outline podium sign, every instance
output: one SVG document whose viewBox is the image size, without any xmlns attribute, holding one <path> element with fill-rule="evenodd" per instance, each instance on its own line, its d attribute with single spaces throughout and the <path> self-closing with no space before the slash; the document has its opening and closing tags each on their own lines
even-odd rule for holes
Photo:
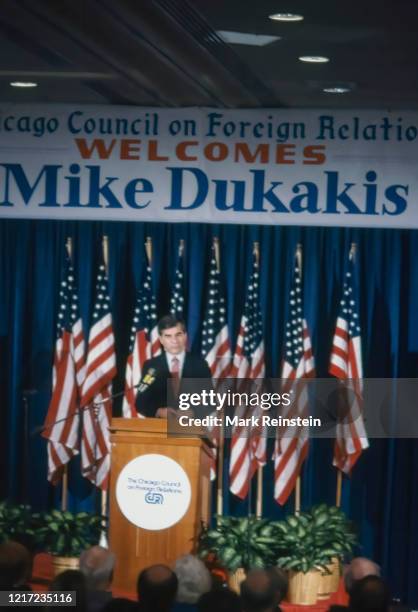
<svg viewBox="0 0 418 612">
<path fill-rule="evenodd" d="M 116 497 L 119 508 L 127 519 L 136 526 L 155 531 L 168 528 L 178 523 L 187 511 L 191 500 L 191 486 L 190 481 L 186 473 L 180 465 L 172 459 L 160 454 L 148 454 L 137 457 L 128 463 L 120 473 L 116 485 Z"/>
<path fill-rule="evenodd" d="M 208 523 L 210 518 L 210 452 L 206 444 L 199 438 L 167 437 L 167 421 L 160 419 L 129 419 L 119 418 L 111 422 L 110 549 L 116 554 L 116 564 L 113 585 L 125 591 L 135 591 L 137 575 L 143 568 L 156 563 L 171 565 L 182 554 L 194 552 L 202 521 Z"/>
</svg>

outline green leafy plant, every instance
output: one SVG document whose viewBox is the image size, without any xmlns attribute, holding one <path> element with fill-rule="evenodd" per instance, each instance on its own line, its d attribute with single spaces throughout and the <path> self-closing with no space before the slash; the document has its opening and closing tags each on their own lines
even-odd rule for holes
<svg viewBox="0 0 418 612">
<path fill-rule="evenodd" d="M 91 546 L 98 543 L 102 530 L 105 525 L 105 518 L 99 515 L 91 514 L 84 512 L 74 514 L 68 511 L 53 510 L 42 515 L 41 520 L 42 524 L 37 533 L 37 540 L 42 543 L 45 550 L 59 556 L 74 557 L 80 555 L 82 551 Z"/>
<path fill-rule="evenodd" d="M 35 535 L 39 526 L 39 514 L 32 513 L 30 506 L 21 504 L 17 505 L 4 501 L 0 503 L 0 543 L 9 540 L 14 540 L 26 545 L 28 548 L 32 549 L 35 541 Z"/>
<path fill-rule="evenodd" d="M 313 508 L 308 512 L 288 517 L 277 525 L 282 534 L 283 547 L 276 561 L 278 566 L 288 570 L 300 571 L 306 573 L 311 570 L 318 569 L 329 574 L 327 566 L 332 562 L 333 558 L 341 559 L 347 553 L 351 552 L 356 542 L 356 538 L 351 524 L 340 509 L 323 504 Z"/>
<path fill-rule="evenodd" d="M 273 522 L 266 519 L 260 519 L 252 516 L 243 518 L 222 516 L 217 518 L 217 525 L 212 529 L 203 529 L 199 542 L 199 554 L 201 558 L 206 558 L 210 553 L 214 553 L 223 567 L 230 571 L 234 571 L 241 567 L 245 569 L 254 568 L 262 568 L 273 564 L 280 547 L 280 533 L 277 528 L 278 523 Z"/>
<path fill-rule="evenodd" d="M 357 544 L 357 540 L 353 523 L 349 521 L 342 510 L 334 506 L 329 506 L 322 504 L 311 509 L 312 527 L 315 532 L 315 539 L 317 546 L 326 551 L 330 557 L 336 557 L 341 560 L 346 554 L 351 554 L 355 545 Z"/>
<path fill-rule="evenodd" d="M 278 565 L 284 569 L 305 572 L 316 569 L 329 574 L 328 566 L 335 558 L 342 559 L 344 555 L 351 552 L 357 542 L 353 526 L 339 508 L 322 504 L 313 508 L 308 512 L 288 516 L 284 521 L 271 521 L 250 516 L 244 518 L 221 516 L 217 518 L 216 527 L 211 529 L 203 528 L 199 542 L 199 556 L 205 559 L 213 553 L 221 565 L 230 572 L 241 567 L 245 569 Z"/>
</svg>

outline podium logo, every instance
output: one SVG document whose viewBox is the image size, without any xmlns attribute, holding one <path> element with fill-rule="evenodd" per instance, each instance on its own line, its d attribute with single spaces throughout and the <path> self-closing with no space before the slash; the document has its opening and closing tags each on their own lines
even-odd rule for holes
<svg viewBox="0 0 418 612">
<path fill-rule="evenodd" d="M 185 515 L 189 507 L 191 499 L 191 486 L 189 478 L 181 465 L 172 459 L 160 454 L 148 454 L 137 457 L 128 463 L 119 474 L 116 485 L 116 499 L 122 513 L 132 524 L 147 530 L 160 530 L 169 528 L 179 522 Z"/>
<path fill-rule="evenodd" d="M 164 503 L 164 499 L 163 495 L 156 493 L 152 493 L 150 492 L 145 495 L 145 499 L 146 503 L 151 504 L 162 504 Z"/>
</svg>

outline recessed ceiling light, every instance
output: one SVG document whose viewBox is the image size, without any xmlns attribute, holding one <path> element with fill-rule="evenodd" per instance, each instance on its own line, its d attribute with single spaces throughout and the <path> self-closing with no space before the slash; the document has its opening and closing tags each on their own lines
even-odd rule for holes
<svg viewBox="0 0 418 612">
<path fill-rule="evenodd" d="M 340 94 L 347 93 L 351 91 L 350 88 L 346 87 L 326 87 L 328 88 L 323 88 L 323 92 L 327 93 L 336 94 Z"/>
<path fill-rule="evenodd" d="M 303 16 L 299 14 L 287 13 L 277 13 L 275 14 L 269 15 L 269 19 L 276 21 L 287 22 L 296 22 L 301 21 L 305 18 Z"/>
<path fill-rule="evenodd" d="M 329 58 L 324 56 L 320 56 L 309 55 L 305 56 L 300 56 L 298 59 L 303 62 L 312 63 L 325 63 L 329 62 Z"/>
<path fill-rule="evenodd" d="M 16 81 L 10 82 L 10 84 L 13 87 L 28 88 L 32 88 L 37 87 L 38 84 L 34 82 Z"/>
<path fill-rule="evenodd" d="M 266 35 L 259 35 L 251 33 L 218 30 L 216 33 L 227 43 L 232 44 L 238 44 L 252 46 L 265 46 L 282 38 L 280 36 Z"/>
</svg>

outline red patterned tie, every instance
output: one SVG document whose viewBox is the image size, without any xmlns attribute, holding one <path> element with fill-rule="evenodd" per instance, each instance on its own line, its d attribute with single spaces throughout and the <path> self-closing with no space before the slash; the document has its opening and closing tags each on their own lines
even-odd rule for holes
<svg viewBox="0 0 418 612">
<path fill-rule="evenodd" d="M 177 398 L 179 393 L 180 381 L 180 362 L 178 358 L 174 356 L 171 361 L 171 374 L 173 390 L 175 397 Z"/>
</svg>

